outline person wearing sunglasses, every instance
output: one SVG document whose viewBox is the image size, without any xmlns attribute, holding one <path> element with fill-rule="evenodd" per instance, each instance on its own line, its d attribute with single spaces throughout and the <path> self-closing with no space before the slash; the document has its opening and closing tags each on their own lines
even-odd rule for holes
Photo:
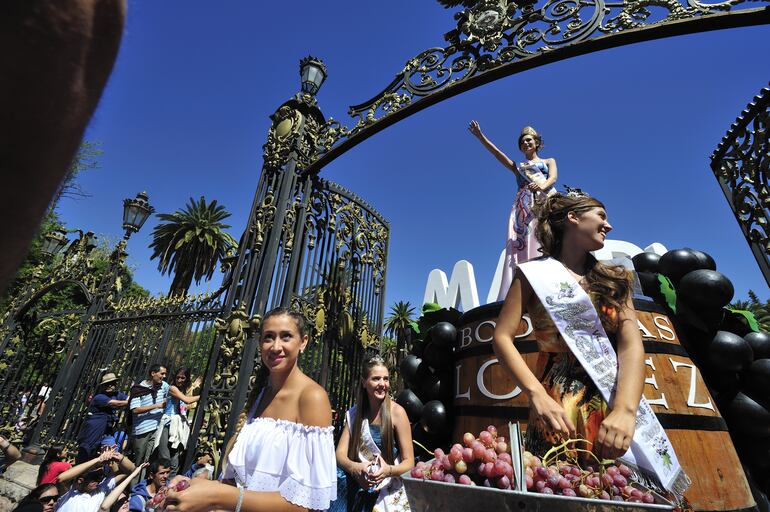
<svg viewBox="0 0 770 512">
<path fill-rule="evenodd" d="M 30 512 L 34 511 L 53 512 L 57 501 L 59 497 L 59 493 L 56 485 L 49 483 L 40 485 L 34 489 L 24 498 L 19 502 L 15 510 L 19 512 Z"/>
</svg>

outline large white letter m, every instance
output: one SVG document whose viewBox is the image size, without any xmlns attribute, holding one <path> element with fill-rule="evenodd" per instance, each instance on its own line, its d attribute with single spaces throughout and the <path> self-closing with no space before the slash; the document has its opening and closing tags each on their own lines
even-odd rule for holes
<svg viewBox="0 0 770 512">
<path fill-rule="evenodd" d="M 445 273 L 439 269 L 435 269 L 430 272 L 426 285 L 423 303 L 434 302 L 438 304 L 443 308 L 454 307 L 463 311 L 468 311 L 479 306 L 479 300 L 473 267 L 467 260 L 460 260 L 454 266 L 449 283 Z"/>
</svg>

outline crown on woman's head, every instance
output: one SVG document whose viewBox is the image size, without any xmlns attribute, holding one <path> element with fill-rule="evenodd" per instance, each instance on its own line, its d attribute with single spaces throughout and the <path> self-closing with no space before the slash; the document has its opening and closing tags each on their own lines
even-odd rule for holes
<svg viewBox="0 0 770 512">
<path fill-rule="evenodd" d="M 538 133 L 533 127 L 529 126 L 525 126 L 521 131 L 520 137 L 522 137 L 526 135 L 538 136 L 539 134 Z"/>
<path fill-rule="evenodd" d="M 573 188 L 565 185 L 565 192 L 563 195 L 574 198 L 581 197 L 589 197 L 589 194 L 585 192 L 579 188 Z"/>
</svg>

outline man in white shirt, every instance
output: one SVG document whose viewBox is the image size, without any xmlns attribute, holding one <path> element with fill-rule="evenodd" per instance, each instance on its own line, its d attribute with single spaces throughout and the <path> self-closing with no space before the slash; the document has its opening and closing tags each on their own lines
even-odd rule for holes
<svg viewBox="0 0 770 512">
<path fill-rule="evenodd" d="M 70 480 L 74 481 L 70 489 L 60 497 L 56 505 L 55 512 L 98 512 L 104 499 L 115 486 L 129 475 L 134 469 L 134 464 L 122 454 L 113 449 L 109 448 L 92 460 L 74 466 L 57 477 L 57 483 L 62 483 Z M 108 465 L 111 461 L 117 462 L 119 473 L 116 475 L 111 472 Z"/>
</svg>

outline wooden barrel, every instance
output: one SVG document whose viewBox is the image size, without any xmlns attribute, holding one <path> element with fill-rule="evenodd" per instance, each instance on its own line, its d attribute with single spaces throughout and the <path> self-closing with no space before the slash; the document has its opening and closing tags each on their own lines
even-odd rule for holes
<svg viewBox="0 0 770 512">
<path fill-rule="evenodd" d="M 697 368 L 679 341 L 679 336 L 664 309 L 651 301 L 635 300 L 640 332 L 645 346 L 646 376 L 644 394 L 668 435 L 684 470 L 693 482 L 686 495 L 695 510 L 714 511 L 752 510 L 754 501 L 725 424 Z M 466 312 L 461 319 L 455 354 L 454 439 L 461 439 L 464 432 L 477 433 L 488 425 L 495 425 L 499 430 L 507 429 L 507 421 L 519 421 L 525 430 L 529 412 L 527 397 L 514 385 L 511 377 L 498 363 L 492 349 L 492 335 L 502 303 L 493 303 Z M 516 344 L 528 365 L 536 375 L 543 370 L 537 368 L 537 347 L 529 320 L 525 315 L 517 333 Z"/>
</svg>

